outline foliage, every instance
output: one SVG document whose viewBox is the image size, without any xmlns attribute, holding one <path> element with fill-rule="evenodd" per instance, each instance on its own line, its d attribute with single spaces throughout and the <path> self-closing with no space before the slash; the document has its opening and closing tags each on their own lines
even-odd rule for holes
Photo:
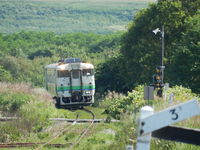
<svg viewBox="0 0 200 150">
<path fill-rule="evenodd" d="M 172 105 L 183 102 L 188 101 L 192 99 L 200 100 L 200 97 L 196 94 L 194 92 L 193 94 L 191 89 L 186 88 L 182 86 L 175 86 L 173 87 L 168 89 L 166 93 L 167 95 L 167 100 L 165 101 L 162 99 L 161 99 L 155 103 L 154 104 L 154 109 L 158 111 L 166 108 Z M 157 139 L 153 139 L 151 145 L 151 149 L 160 149 L 160 150 L 164 149 L 173 150 L 180 149 L 189 150 L 198 149 L 200 148 L 194 145 L 186 144 L 170 141 L 161 140 Z M 180 126 L 191 128 L 195 128 L 199 129 L 199 126 L 200 120 L 199 116 L 196 116 L 180 122 L 175 125 Z M 168 100 L 169 96 L 172 92 L 174 95 L 174 100 L 171 105 Z"/>
<path fill-rule="evenodd" d="M 113 57 L 101 64 L 99 64 L 97 68 L 95 78 L 96 76 L 96 83 L 97 91 L 101 93 L 102 93 L 109 90 L 118 92 L 124 90 L 126 90 L 124 86 L 125 84 L 121 78 L 121 69 L 119 69 L 119 68 L 121 64 L 119 63 L 121 63 L 118 56 L 113 56 Z"/>
<path fill-rule="evenodd" d="M 123 106 L 124 96 L 122 95 L 120 95 L 114 92 L 108 92 L 108 93 L 103 102 L 101 105 L 101 107 L 105 108 L 105 113 L 106 113 L 115 118 L 119 119 L 120 115 L 120 113 L 122 113 L 124 109 Z"/>
<path fill-rule="evenodd" d="M 97 0 L 93 2 L 89 0 L 85 0 L 84 2 L 76 0 L 58 1 L 53 1 L 49 0 L 45 1 L 39 0 L 40 1 L 28 0 L 8 0 L 6 1 L 1 1 L 0 6 L 0 26 L 1 24 L 0 32 L 6 33 L 10 33 L 17 32 L 24 30 L 29 31 L 50 31 L 58 33 L 81 32 L 107 33 L 116 32 L 114 31 L 124 30 L 127 23 L 131 20 L 134 13 L 138 11 L 138 10 L 147 6 L 147 2 L 141 2 L 126 0 L 122 2 L 107 1 L 103 1 Z"/>
<path fill-rule="evenodd" d="M 124 149 L 125 146 L 130 145 L 135 145 L 136 141 L 135 142 L 136 136 L 136 124 L 134 120 L 132 119 L 135 119 L 131 116 L 133 115 L 123 114 L 122 114 L 121 118 L 121 122 L 120 126 L 121 126 L 120 130 L 118 130 L 115 136 L 115 143 L 114 141 L 111 145 L 110 143 L 109 149 L 113 149 L 114 150 L 114 149 L 119 150 Z"/>
<path fill-rule="evenodd" d="M 167 91 L 167 95 L 170 95 L 168 94 L 172 93 L 174 94 L 174 98 L 176 101 L 180 101 L 182 102 L 193 99 L 196 98 L 194 99 L 199 99 L 197 94 L 193 93 L 192 94 L 192 90 L 184 87 L 182 86 L 175 86 L 173 87 L 168 89 Z"/>
<path fill-rule="evenodd" d="M 174 49 L 171 48 L 171 42 L 179 42 L 181 33 L 188 29 L 185 25 L 185 20 L 190 16 L 189 12 L 193 10 L 188 9 L 182 7 L 182 1 L 165 1 L 161 1 L 157 4 L 152 4 L 148 9 L 144 10 L 137 14 L 134 21 L 129 29 L 128 33 L 124 35 L 123 43 L 121 51 L 124 57 L 124 62 L 127 67 L 123 71 L 129 70 L 129 73 L 124 80 L 128 83 L 127 79 L 130 81 L 128 86 L 140 84 L 146 82 L 148 82 L 151 77 L 153 73 L 154 68 L 159 64 L 159 60 L 160 46 L 159 38 L 152 34 L 152 30 L 163 25 L 165 26 L 165 49 L 166 53 L 165 57 L 168 58 L 165 60 L 166 68 L 168 67 L 167 62 L 171 60 L 171 57 Z M 187 6 L 193 5 L 195 4 L 191 3 Z"/>
<path fill-rule="evenodd" d="M 0 123 L 0 131 L 2 136 L 1 136 L 0 140 L 3 142 L 9 142 L 19 140 L 24 138 L 22 137 L 29 137 L 32 132 L 37 133 L 39 132 L 50 124 L 49 117 L 52 117 L 54 113 L 55 113 L 53 108 L 55 108 L 49 103 L 45 103 L 45 102 L 40 100 L 40 101 L 34 99 L 34 97 L 28 94 L 15 92 L 13 94 L 10 90 L 10 93 L 5 93 L 1 94 L 1 99 L 2 97 L 4 101 L 0 102 L 0 107 L 3 115 L 12 116 L 10 115 L 16 116 L 20 118 L 20 120 L 13 121 L 4 123 Z"/>
<path fill-rule="evenodd" d="M 176 143 L 175 142 L 162 140 L 156 139 L 152 139 L 151 148 L 153 150 L 155 149 L 160 150 L 164 150 L 162 149 L 169 150 L 175 150 L 176 148 Z"/>
<path fill-rule="evenodd" d="M 119 51 L 119 45 L 120 37 L 122 33 L 118 33 L 106 35 L 102 35 L 90 33 L 86 34 L 82 33 L 73 33 L 69 34 L 57 35 L 53 33 L 37 32 L 22 32 L 9 35 L 4 35 L 0 36 L 0 49 L 1 53 L 0 62 L 0 70 L 2 73 L 0 76 L 0 81 L 23 82 L 28 82 L 34 85 L 39 86 L 44 86 L 44 66 L 48 64 L 57 62 L 60 58 L 67 57 L 80 57 L 84 61 L 90 62 L 96 66 L 101 63 L 110 58 L 116 55 Z"/>
<path fill-rule="evenodd" d="M 2 113 L 7 113 L 9 112 L 11 114 L 16 113 L 21 107 L 23 105 L 29 101 L 30 101 L 32 97 L 30 97 L 30 96 L 23 93 L 12 93 L 8 91 L 9 92 L 6 92 L 0 93 L 0 111 L 4 112 Z"/>
<path fill-rule="evenodd" d="M 2 65 L 5 69 L 5 71 L 9 73 L 6 74 L 8 74 L 7 79 L 6 79 L 2 77 L 1 80 L 1 81 L 20 82 L 28 82 L 33 84 L 34 85 L 38 86 L 42 86 L 44 81 L 44 71 L 43 69 L 44 65 L 50 63 L 50 60 L 52 59 L 46 58 L 39 58 L 32 60 L 33 61 L 23 58 L 19 58 L 8 56 L 4 57 L 1 57 L 0 60 L 0 65 Z"/>
<path fill-rule="evenodd" d="M 22 136 L 22 135 L 18 129 L 18 126 L 15 126 L 13 122 L 9 122 L 7 123 L 0 123 L 0 129 L 1 133 L 0 140 L 1 143 L 9 143 L 10 141 L 14 141 L 19 140 L 19 137 Z"/>
<path fill-rule="evenodd" d="M 4 82 L 8 81 L 12 81 L 12 77 L 9 71 L 8 71 L 3 68 L 4 67 L 0 65 L 0 81 L 4 81 Z"/>
<path fill-rule="evenodd" d="M 199 42 L 200 36 L 200 15 L 195 15 L 194 17 L 190 18 L 186 21 L 186 25 L 188 29 L 185 33 L 182 34 L 181 43 L 177 44 L 174 43 L 173 47 L 174 51 L 174 54 L 171 60 L 170 67 L 170 71 L 168 75 L 171 79 L 175 79 L 176 80 L 172 80 L 172 84 L 182 84 L 182 85 L 187 87 L 191 87 L 192 91 L 197 92 L 195 93 L 200 93 L 200 74 L 199 76 L 200 70 L 200 61 L 199 63 L 200 57 L 200 49 L 199 51 L 200 45 L 200 40 Z"/>
<path fill-rule="evenodd" d="M 125 92 L 130 91 L 134 87 L 141 84 L 151 84 L 151 79 L 156 67 L 160 65 L 161 36 L 160 34 L 154 35 L 152 31 L 157 28 L 161 28 L 164 24 L 165 40 L 165 52 L 164 65 L 166 66 L 164 79 L 172 85 L 181 85 L 192 88 L 193 91 L 199 93 L 199 69 L 198 65 L 199 61 L 199 17 L 198 10 L 200 3 L 198 0 L 191 0 L 187 3 L 181 0 L 169 1 L 171 0 L 162 0 L 157 3 L 152 4 L 147 8 L 140 11 L 136 14 L 133 21 L 129 26 L 128 32 L 125 33 L 122 38 L 120 53 L 115 59 L 105 62 L 110 64 L 110 66 L 102 65 L 103 66 L 99 72 L 103 73 L 104 70 L 110 70 L 111 74 L 115 74 L 120 81 L 117 82 L 115 79 L 110 80 L 110 75 L 104 75 L 104 79 L 109 81 L 106 86 L 111 88 L 116 91 Z M 119 83 L 118 88 L 115 87 L 115 83 Z"/>
<path fill-rule="evenodd" d="M 121 33 L 120 32 L 111 34 L 103 35 L 91 33 L 71 33 L 59 35 L 51 32 L 28 32 L 22 31 L 22 32 L 10 34 L 11 35 L 0 35 L 0 44 L 1 56 L 10 55 L 17 57 L 23 57 L 33 59 L 36 57 L 51 57 L 54 55 L 60 57 L 81 57 L 85 58 L 86 56 L 90 58 L 87 53 L 98 53 L 102 52 L 111 51 L 111 52 L 119 47 L 119 41 Z"/>
<path fill-rule="evenodd" d="M 117 118 L 115 119 L 120 119 L 121 114 L 126 113 L 137 113 L 141 107 L 148 103 L 144 101 L 143 96 L 143 86 L 137 86 L 136 89 L 131 92 L 128 92 L 128 95 L 126 96 L 119 94 L 118 94 L 114 92 L 109 92 L 105 98 L 105 99 L 102 105 L 105 109 L 105 112 L 111 116 L 112 117 Z"/>
<path fill-rule="evenodd" d="M 49 118 L 54 115 L 50 114 L 53 112 L 54 112 L 53 105 L 49 104 L 50 103 L 45 103 L 41 101 L 35 100 L 33 100 L 28 103 L 29 104 L 23 105 L 23 106 L 20 111 L 20 112 L 19 116 L 23 118 L 20 123 L 21 123 L 21 127 L 24 127 L 22 128 L 29 131 L 29 132 L 33 131 L 34 132 L 39 132 L 48 125 L 50 124 Z"/>
<path fill-rule="evenodd" d="M 187 101 L 191 99 L 195 99 L 200 100 L 198 96 L 196 94 L 192 93 L 190 89 L 185 88 L 181 86 L 177 86 L 170 88 L 166 91 L 167 96 L 166 100 L 159 98 L 159 100 L 156 96 L 154 101 L 145 102 L 143 99 L 143 86 L 138 86 L 131 92 L 129 92 L 127 96 L 123 96 L 117 93 L 111 92 L 110 91 L 106 97 L 105 96 L 105 100 L 102 105 L 106 108 L 107 114 L 108 112 L 111 116 L 121 120 L 120 124 L 121 128 L 117 132 L 115 138 L 116 141 L 114 143 L 110 144 L 109 149 L 123 149 L 125 145 L 134 145 L 135 148 L 137 131 L 136 132 L 137 127 L 137 123 L 136 118 L 138 118 L 140 108 L 145 105 L 152 105 L 155 110 L 158 111 L 162 109 L 164 109 L 172 105 L 182 102 Z M 180 148 L 181 146 L 181 149 L 196 149 L 197 147 L 193 145 L 183 144 L 175 142 L 168 141 L 156 139 L 152 139 L 151 146 L 151 150 L 158 149 L 175 150 Z M 197 117 L 186 120 L 179 123 L 178 122 L 178 126 L 182 126 L 190 128 L 199 128 L 199 116 L 197 116 Z M 167 100 L 170 93 L 174 93 L 174 100 L 173 104 L 170 104 L 168 100 Z M 122 104 L 129 103 L 129 106 L 125 105 Z"/>
<path fill-rule="evenodd" d="M 52 133 L 46 132 L 54 125 L 48 118 L 75 118 L 78 113 L 80 118 L 92 118 L 89 114 L 80 110 L 76 111 L 72 111 L 61 109 L 56 109 L 53 103 L 52 97 L 45 89 L 41 88 L 34 88 L 30 85 L 23 83 L 16 83 L 14 84 L 10 83 L 0 82 L 0 116 L 13 116 L 18 117 L 21 119 L 8 122 L 0 122 L 0 131 L 1 135 L 0 137 L 0 141 L 5 142 L 12 142 L 17 141 L 21 142 L 28 141 L 32 141 L 30 142 L 36 141 L 38 142 L 43 139 L 44 140 L 50 136 L 55 136 L 54 129 Z M 92 111 L 97 113 L 96 118 L 105 118 L 106 114 L 101 114 L 104 109 L 92 108 L 87 108 L 92 110 Z M 60 127 L 58 130 L 60 133 Z"/>
<path fill-rule="evenodd" d="M 9 142 L 19 140 L 24 137 L 29 137 L 29 136 L 32 132 L 37 133 L 50 124 L 49 117 L 59 116 L 57 111 L 49 99 L 50 97 L 45 91 L 41 91 L 41 89 L 32 88 L 29 86 L 25 84 L 17 84 L 1 83 L 0 94 L 0 108 L 1 116 L 13 116 L 18 117 L 21 119 L 15 121 L 7 122 L 3 123 L 2 121 L 0 124 L 0 130 L 1 134 L 0 141 L 5 142 Z"/>
</svg>

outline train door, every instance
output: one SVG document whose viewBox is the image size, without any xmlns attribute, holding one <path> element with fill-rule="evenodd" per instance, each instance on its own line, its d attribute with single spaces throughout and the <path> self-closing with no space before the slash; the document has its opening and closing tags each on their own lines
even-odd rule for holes
<svg viewBox="0 0 200 150">
<path fill-rule="evenodd" d="M 83 92 L 84 90 L 83 95 L 84 101 L 89 103 L 93 103 L 94 99 L 95 88 L 94 73 L 94 69 L 83 69 L 82 73 L 83 81 Z"/>
<path fill-rule="evenodd" d="M 71 90 L 72 98 L 72 102 L 81 102 L 82 100 L 82 74 L 81 70 L 77 69 L 73 69 L 71 72 Z"/>
<path fill-rule="evenodd" d="M 57 76 L 57 88 L 58 96 L 61 97 L 71 97 L 70 89 L 72 88 L 70 88 L 71 82 L 71 76 L 70 71 L 66 70 L 58 70 L 57 73 L 58 73 Z M 65 103 L 67 103 L 71 102 L 69 100 L 70 99 L 68 99 L 64 100 L 66 101 Z M 67 100 L 68 100 L 69 102 L 67 102 Z"/>
</svg>

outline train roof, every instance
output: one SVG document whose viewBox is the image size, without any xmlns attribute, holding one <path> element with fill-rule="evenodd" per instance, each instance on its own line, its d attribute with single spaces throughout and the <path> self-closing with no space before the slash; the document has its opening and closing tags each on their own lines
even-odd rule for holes
<svg viewBox="0 0 200 150">
<path fill-rule="evenodd" d="M 59 60 L 64 63 L 81 63 L 83 61 L 79 58 L 67 58 Z"/>
<path fill-rule="evenodd" d="M 57 68 L 58 64 L 59 63 L 53 63 L 55 64 L 50 64 L 45 66 L 45 68 L 52 69 L 53 69 Z"/>
<path fill-rule="evenodd" d="M 45 66 L 46 69 L 50 69 L 63 70 L 67 70 L 78 69 L 82 69 L 80 70 L 85 69 L 94 69 L 94 66 L 92 64 L 88 63 L 53 63 L 55 64 L 50 64 Z"/>
</svg>

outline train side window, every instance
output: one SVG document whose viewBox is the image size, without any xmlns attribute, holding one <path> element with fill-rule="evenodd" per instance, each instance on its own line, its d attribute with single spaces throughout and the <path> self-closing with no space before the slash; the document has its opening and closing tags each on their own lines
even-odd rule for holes
<svg viewBox="0 0 200 150">
<path fill-rule="evenodd" d="M 55 77 L 55 73 L 54 75 L 55 71 L 56 70 L 51 69 L 47 69 L 46 72 L 46 81 L 50 83 L 54 83 Z"/>
<path fill-rule="evenodd" d="M 58 78 L 69 77 L 70 77 L 70 72 L 67 70 L 59 70 L 57 71 L 58 75 L 57 73 L 58 77 Z"/>
<path fill-rule="evenodd" d="M 94 70 L 92 69 L 83 69 L 83 76 L 92 76 L 94 74 Z"/>
<path fill-rule="evenodd" d="M 74 79 L 78 79 L 79 77 L 79 75 L 80 71 L 78 70 L 73 70 L 72 72 L 72 76 Z"/>
</svg>

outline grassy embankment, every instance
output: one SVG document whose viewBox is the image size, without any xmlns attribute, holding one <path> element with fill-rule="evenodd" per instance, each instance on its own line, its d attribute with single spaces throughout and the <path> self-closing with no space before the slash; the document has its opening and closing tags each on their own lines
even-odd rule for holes
<svg viewBox="0 0 200 150">
<path fill-rule="evenodd" d="M 54 105 L 52 104 L 51 97 L 44 89 L 31 87 L 26 84 L 15 84 L 1 83 L 0 94 L 0 105 L 1 115 L 6 116 L 14 116 L 21 117 L 21 120 L 9 122 L 0 122 L 0 130 L 1 134 L 0 138 L 0 142 L 30 142 L 47 141 L 53 137 L 62 128 L 66 127 L 68 123 L 54 123 L 49 121 L 48 118 L 55 117 L 74 118 L 77 112 L 80 114 L 80 118 L 91 118 L 88 114 L 82 112 L 81 110 L 73 112 L 65 110 L 61 110 L 55 109 Z M 108 115 L 102 113 L 106 111 L 110 117 L 118 118 L 122 121 L 118 123 L 103 123 L 95 125 L 81 142 L 73 149 L 123 149 L 126 144 L 133 144 L 135 147 L 136 141 L 136 118 L 138 115 L 138 110 L 143 106 L 147 104 L 147 102 L 143 100 L 143 87 L 138 87 L 126 96 L 112 92 L 105 97 L 104 101 L 99 104 L 99 107 L 88 107 L 95 112 L 97 118 L 104 118 Z M 193 98 L 200 99 L 197 95 L 191 93 L 191 90 L 181 87 L 176 87 L 168 89 L 167 93 L 167 100 L 160 99 L 152 101 L 149 104 L 153 106 L 156 112 L 160 110 L 175 104 L 189 100 Z M 174 150 L 178 149 L 185 150 L 199 150 L 199 147 L 191 145 L 153 139 L 151 149 Z M 70 131 L 64 133 L 58 138 L 51 143 L 63 143 L 76 141 L 79 137 L 81 132 L 88 124 L 78 124 L 71 127 Z M 200 128 L 200 117 L 197 116 L 176 124 L 175 125 L 193 128 Z M 171 105 L 168 100 L 169 93 L 174 93 L 175 97 L 174 101 Z M 49 149 L 47 146 L 43 149 Z"/>
<path fill-rule="evenodd" d="M 58 109 L 55 108 L 53 103 L 52 96 L 42 88 L 34 88 L 27 84 L 21 83 L 16 84 L 6 83 L 0 82 L 0 117 L 19 117 L 22 119 L 8 122 L 0 122 L 0 130 L 1 134 L 0 139 L 0 143 L 13 142 L 36 142 L 45 141 L 53 136 L 55 132 L 59 132 L 60 128 L 63 127 L 63 123 L 55 123 L 50 121 L 49 118 L 58 118 L 56 117 L 62 118 L 75 119 L 78 112 L 80 119 L 84 118 L 92 118 L 89 114 L 81 110 L 72 111 L 68 110 Z M 88 107 L 96 114 L 96 118 L 106 118 L 107 115 L 103 114 L 104 109 Z M 64 127 L 66 127 L 68 123 L 64 123 Z M 51 128 L 58 128 L 52 131 Z M 57 142 L 60 143 L 60 141 Z"/>
<path fill-rule="evenodd" d="M 189 100 L 194 99 L 198 100 L 200 103 L 200 99 L 199 95 L 192 93 L 190 89 L 185 88 L 181 86 L 176 86 L 172 88 L 170 88 L 165 92 L 166 96 L 166 99 L 156 97 L 155 100 L 151 101 L 144 101 L 143 98 L 143 86 L 140 86 L 131 92 L 129 92 L 127 96 L 119 95 L 115 93 L 111 93 L 106 99 L 104 104 L 107 104 L 104 106 L 111 116 L 124 119 L 123 120 L 122 125 L 119 132 L 119 137 L 115 136 L 115 143 L 112 144 L 112 148 L 115 149 L 123 149 L 124 145 L 129 144 L 133 144 L 135 147 L 136 141 L 136 135 L 137 123 L 136 118 L 138 117 L 139 113 L 138 113 L 140 108 L 145 105 L 152 105 L 156 113 L 157 112 L 161 110 L 169 107 Z M 200 150 L 200 147 L 193 145 L 175 142 L 167 141 L 162 140 L 153 138 L 151 144 L 151 149 L 154 150 L 178 150 L 176 149 L 185 150 Z M 185 120 L 174 125 L 178 126 L 200 129 L 200 116 L 196 116 Z M 169 96 L 172 92 L 174 95 L 174 101 L 170 104 L 169 97 Z"/>
</svg>

